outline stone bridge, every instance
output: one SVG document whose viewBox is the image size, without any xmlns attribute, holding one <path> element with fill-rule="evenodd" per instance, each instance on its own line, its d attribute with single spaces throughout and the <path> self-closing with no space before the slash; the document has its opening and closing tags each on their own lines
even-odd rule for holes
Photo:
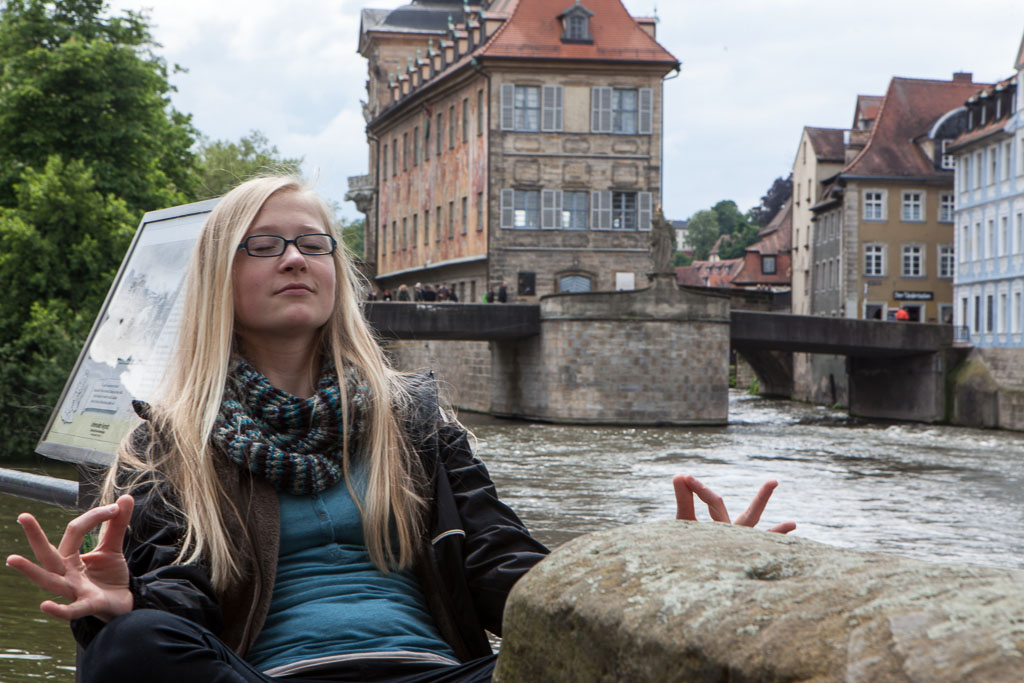
<svg viewBox="0 0 1024 683">
<path fill-rule="evenodd" d="M 865 417 L 937 422 L 946 418 L 945 374 L 956 361 L 950 326 L 854 320 L 730 310 L 728 297 L 659 282 L 650 288 L 631 292 L 603 292 L 545 297 L 540 304 L 366 303 L 367 318 L 383 337 L 410 340 L 467 340 L 491 342 L 491 410 L 497 414 L 552 421 L 669 424 L 726 422 L 729 348 L 747 358 L 761 380 L 762 393 L 789 397 L 792 393 L 792 351 L 848 356 L 851 414 Z"/>
</svg>

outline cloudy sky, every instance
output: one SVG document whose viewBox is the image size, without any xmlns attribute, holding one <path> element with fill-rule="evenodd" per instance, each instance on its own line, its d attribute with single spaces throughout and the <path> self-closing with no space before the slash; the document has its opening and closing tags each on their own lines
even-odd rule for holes
<svg viewBox="0 0 1024 683">
<path fill-rule="evenodd" d="M 683 63 L 679 75 L 666 81 L 664 203 L 666 216 L 680 220 L 723 199 L 734 199 L 742 210 L 755 205 L 775 177 L 788 175 L 803 126 L 849 127 L 856 94 L 884 94 L 891 76 L 949 79 L 954 71 L 971 71 L 978 83 L 1009 77 L 1024 31 L 1024 3 L 1019 0 L 979 0 L 970 6 L 950 0 L 862 0 L 854 5 L 813 0 L 624 0 L 632 15 L 659 14 L 658 40 Z M 304 156 L 306 174 L 319 180 L 319 189 L 329 198 L 342 202 L 349 176 L 367 173 L 367 153 L 359 100 L 365 97 L 366 62 L 357 53 L 360 8 L 394 8 L 406 3 L 398 0 L 112 0 L 112 9 L 148 9 L 163 57 L 187 70 L 173 76 L 175 107 L 193 115 L 194 124 L 209 138 L 236 140 L 254 128 L 263 131 L 285 156 Z M 351 203 L 345 203 L 343 216 L 360 217 Z"/>
</svg>

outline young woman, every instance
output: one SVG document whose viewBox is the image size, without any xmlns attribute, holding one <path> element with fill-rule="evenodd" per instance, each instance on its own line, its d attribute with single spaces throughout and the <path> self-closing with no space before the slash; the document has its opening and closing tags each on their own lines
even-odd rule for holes
<svg viewBox="0 0 1024 683">
<path fill-rule="evenodd" d="M 43 612 L 72 622 L 73 633 L 85 649 L 82 680 L 233 681 L 307 680 L 488 681 L 495 662 L 484 630 L 500 635 L 503 607 L 511 586 L 547 553 L 496 494 L 484 465 L 472 455 L 464 428 L 443 416 L 430 378 L 401 375 L 390 368 L 360 312 L 356 272 L 335 239 L 324 204 L 295 177 L 251 179 L 223 197 L 204 226 L 190 266 L 179 345 L 161 399 L 135 408 L 143 422 L 125 441 L 103 487 L 104 504 L 74 519 L 55 548 L 30 514 L 19 516 L 38 563 L 13 554 L 7 564 L 67 602 L 44 601 Z M 680 519 L 694 519 L 693 494 L 708 503 L 713 520 L 729 521 L 720 499 L 690 476 L 675 478 Z M 769 481 L 737 523 L 755 524 L 775 484 Z M 98 548 L 84 555 L 78 552 L 86 532 L 106 523 Z"/>
</svg>

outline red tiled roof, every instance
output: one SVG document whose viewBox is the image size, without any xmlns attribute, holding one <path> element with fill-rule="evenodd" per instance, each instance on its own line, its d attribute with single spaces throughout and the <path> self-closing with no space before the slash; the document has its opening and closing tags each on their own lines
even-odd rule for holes
<svg viewBox="0 0 1024 683">
<path fill-rule="evenodd" d="M 679 267 L 675 268 L 677 284 L 704 287 L 713 287 L 724 288 L 730 286 L 733 278 L 742 270 L 744 263 L 744 258 L 737 258 L 712 262 L 708 261 L 697 261 L 688 266 Z"/>
<path fill-rule="evenodd" d="M 562 12 L 573 7 L 572 0 L 520 0 L 513 13 L 478 54 L 485 57 L 542 58 L 663 63 L 667 67 L 676 68 L 679 61 L 640 27 L 619 0 L 585 0 L 583 6 L 594 14 L 589 21 L 593 43 L 562 43 L 563 29 L 558 17 Z"/>
<path fill-rule="evenodd" d="M 883 96 L 867 95 L 858 95 L 855 110 L 854 122 L 852 127 L 856 128 L 858 119 L 862 118 L 869 120 L 873 120 L 877 118 L 878 111 L 884 98 Z"/>
<path fill-rule="evenodd" d="M 844 161 L 844 133 L 842 129 L 827 128 L 805 127 L 812 144 L 816 157 L 820 161 Z"/>
<path fill-rule="evenodd" d="M 792 212 L 793 204 L 791 196 L 772 220 L 759 232 L 760 240 L 750 246 L 745 250 L 765 254 L 775 254 L 791 250 Z"/>
<path fill-rule="evenodd" d="M 962 146 L 988 137 L 993 134 L 1003 131 L 1007 123 L 1007 118 L 1004 117 L 998 120 L 990 122 L 984 126 L 964 132 L 956 138 L 950 147 L 950 151 L 955 151 Z"/>
<path fill-rule="evenodd" d="M 979 85 L 966 80 L 956 81 L 943 81 L 901 78 L 897 77 L 891 80 L 887 93 L 880 108 L 867 145 L 842 171 L 842 175 L 949 178 L 950 171 L 936 171 L 934 165 L 912 140 L 927 133 L 936 120 L 950 110 L 960 106 L 972 94 L 978 90 Z"/>
</svg>

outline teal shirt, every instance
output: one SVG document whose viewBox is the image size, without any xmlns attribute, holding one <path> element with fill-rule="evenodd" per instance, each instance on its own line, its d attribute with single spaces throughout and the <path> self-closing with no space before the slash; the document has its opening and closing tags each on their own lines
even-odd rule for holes
<svg viewBox="0 0 1024 683">
<path fill-rule="evenodd" d="M 371 563 L 364 539 L 360 515 L 344 481 L 321 493 L 302 496 L 279 493 L 281 534 L 276 578 L 267 620 L 246 658 L 254 667 L 265 670 L 292 663 L 331 655 L 402 650 L 440 654 L 456 660 L 453 650 L 441 637 L 426 604 L 417 580 L 409 571 L 382 573 Z"/>
</svg>

